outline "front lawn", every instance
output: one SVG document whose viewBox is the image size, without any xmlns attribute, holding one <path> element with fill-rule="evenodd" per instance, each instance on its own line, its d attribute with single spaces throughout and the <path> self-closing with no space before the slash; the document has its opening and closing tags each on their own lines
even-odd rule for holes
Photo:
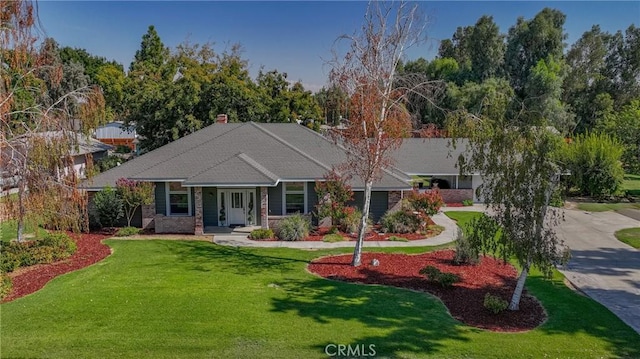
<svg viewBox="0 0 640 359">
<path fill-rule="evenodd" d="M 622 186 L 628 195 L 635 196 L 640 196 L 640 175 L 626 174 L 624 177 L 624 181 Z"/>
<path fill-rule="evenodd" d="M 559 274 L 551 281 L 543 280 L 534 272 L 527 283 L 529 289 L 543 304 L 550 319 L 540 327 L 526 333 L 504 334 L 485 331 L 463 325 L 450 317 L 442 303 L 428 294 L 395 288 L 345 283 L 323 279 L 306 272 L 309 260 L 330 254 L 349 253 L 347 249 L 304 251 L 282 248 L 240 248 L 220 246 L 208 242 L 108 240 L 114 254 L 91 267 L 56 278 L 40 291 L 26 297 L 1 305 L 2 325 L 0 336 L 3 357 L 98 358 L 328 358 L 324 348 L 329 345 L 375 346 L 377 357 L 420 358 L 511 358 L 568 357 L 583 358 L 640 357 L 640 336 L 601 305 L 568 289 Z M 405 248 L 404 253 L 421 253 L 429 248 Z M 386 253 L 400 250 L 385 248 Z"/>
<path fill-rule="evenodd" d="M 624 229 L 614 232 L 617 239 L 635 248 L 640 249 L 640 228 L 628 228 Z"/>
<path fill-rule="evenodd" d="M 615 211 L 617 210 L 629 208 L 636 209 L 640 209 L 640 203 L 597 203 L 586 202 L 582 203 L 578 203 L 577 208 L 584 211 L 593 212 Z"/>
<path fill-rule="evenodd" d="M 0 223 L 0 242 L 6 243 L 17 238 L 17 220 L 6 220 L 1 222 Z M 23 233 L 28 237 L 33 237 L 35 231 L 35 236 L 39 238 L 43 237 L 47 232 L 43 228 L 37 227 L 34 231 L 34 226 L 28 225 L 25 228 Z"/>
</svg>

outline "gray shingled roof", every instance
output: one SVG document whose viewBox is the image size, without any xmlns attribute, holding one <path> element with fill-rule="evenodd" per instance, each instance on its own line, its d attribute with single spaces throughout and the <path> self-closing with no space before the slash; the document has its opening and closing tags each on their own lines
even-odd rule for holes
<svg viewBox="0 0 640 359">
<path fill-rule="evenodd" d="M 184 181 L 184 186 L 275 186 L 280 181 L 302 180 L 311 181 L 322 178 L 333 166 L 343 163 L 346 159 L 344 151 L 330 141 L 313 131 L 303 126 L 295 124 L 270 124 L 247 122 L 248 123 L 214 124 L 194 133 L 134 159 L 99 175 L 85 186 L 89 189 L 99 189 L 108 185 L 114 186 L 117 179 L 122 177 L 139 180 L 156 181 Z M 409 177 L 398 171 L 386 171 L 381 181 L 374 185 L 377 190 L 408 188 Z M 352 180 L 353 189 L 363 188 L 361 181 Z"/>
<path fill-rule="evenodd" d="M 463 153 L 465 147 L 465 143 L 458 143 L 455 150 L 449 146 L 449 139 L 445 138 L 406 138 L 403 142 L 399 149 L 394 152 L 395 159 L 394 166 L 405 173 L 411 175 L 459 175 L 459 170 L 456 165 L 459 155 Z"/>
</svg>

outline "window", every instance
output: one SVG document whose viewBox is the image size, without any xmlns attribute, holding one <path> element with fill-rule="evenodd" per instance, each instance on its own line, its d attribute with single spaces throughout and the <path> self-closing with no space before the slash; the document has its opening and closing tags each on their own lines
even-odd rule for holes
<svg viewBox="0 0 640 359">
<path fill-rule="evenodd" d="M 289 183 L 284 183 L 284 201 L 283 199 L 284 207 L 283 214 L 306 213 L 306 182 L 291 182 Z"/>
<path fill-rule="evenodd" d="M 191 216 L 191 196 L 190 189 L 186 187 L 182 187 L 181 182 L 170 182 L 166 184 L 168 189 L 167 195 L 168 199 L 167 201 L 168 205 L 168 216 Z"/>
</svg>

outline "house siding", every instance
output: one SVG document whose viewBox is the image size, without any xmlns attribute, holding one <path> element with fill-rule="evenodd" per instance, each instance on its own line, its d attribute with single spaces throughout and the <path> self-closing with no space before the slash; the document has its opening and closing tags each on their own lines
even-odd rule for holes
<svg viewBox="0 0 640 359">
<path fill-rule="evenodd" d="M 269 206 L 268 204 L 269 211 L 269 215 L 282 215 L 282 194 L 283 186 L 281 182 L 275 187 L 268 187 Z"/>
<path fill-rule="evenodd" d="M 156 214 L 166 214 L 166 193 L 165 189 L 166 185 L 164 182 L 159 182 L 155 183 L 155 194 L 156 210 Z"/>
<path fill-rule="evenodd" d="M 388 191 L 372 191 L 371 195 L 370 212 L 370 217 L 376 223 L 386 212 L 388 208 Z M 358 191 L 354 193 L 354 200 L 348 203 L 349 206 L 355 206 L 362 210 L 364 203 L 364 191 Z"/>
<path fill-rule="evenodd" d="M 203 222 L 204 226 L 218 226 L 218 218 L 217 195 L 217 187 L 203 187 Z"/>
<path fill-rule="evenodd" d="M 315 182 L 308 182 L 307 185 L 307 213 L 312 213 L 315 211 L 318 200 L 317 194 L 315 190 Z"/>
</svg>

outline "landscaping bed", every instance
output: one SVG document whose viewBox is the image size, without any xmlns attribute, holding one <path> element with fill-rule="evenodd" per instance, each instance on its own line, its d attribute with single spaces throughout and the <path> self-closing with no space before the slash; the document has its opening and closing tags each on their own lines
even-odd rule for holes
<svg viewBox="0 0 640 359">
<path fill-rule="evenodd" d="M 110 236 L 109 234 L 74 234 L 70 233 L 70 235 L 75 241 L 77 245 L 77 249 L 75 253 L 68 258 L 64 260 L 48 264 L 41 264 L 23 268 L 20 268 L 9 274 L 12 280 L 12 292 L 1 302 L 8 302 L 35 292 L 43 287 L 52 279 L 62 274 L 86 267 L 103 259 L 111 253 L 110 248 L 102 243 L 102 240 Z"/>
<path fill-rule="evenodd" d="M 468 325 L 488 330 L 502 332 L 519 332 L 534 329 L 546 320 L 545 311 L 538 300 L 524 292 L 520 304 L 520 311 L 504 311 L 495 315 L 483 306 L 486 293 L 498 296 L 505 300 L 509 300 L 515 286 L 517 273 L 515 268 L 511 265 L 490 257 L 483 257 L 478 265 L 457 266 L 452 264 L 454 250 L 444 250 L 416 255 L 374 253 L 363 253 L 361 266 L 353 268 L 350 264 L 353 255 L 342 255 L 325 257 L 312 261 L 308 267 L 309 271 L 326 278 L 343 281 L 368 284 L 378 284 L 428 292 L 441 299 L 453 317 Z M 444 272 L 457 274 L 462 280 L 448 289 L 429 281 L 425 276 L 420 274 L 420 270 L 427 266 L 433 266 Z M 378 266 L 371 265 L 374 258 L 380 262 Z"/>
</svg>

